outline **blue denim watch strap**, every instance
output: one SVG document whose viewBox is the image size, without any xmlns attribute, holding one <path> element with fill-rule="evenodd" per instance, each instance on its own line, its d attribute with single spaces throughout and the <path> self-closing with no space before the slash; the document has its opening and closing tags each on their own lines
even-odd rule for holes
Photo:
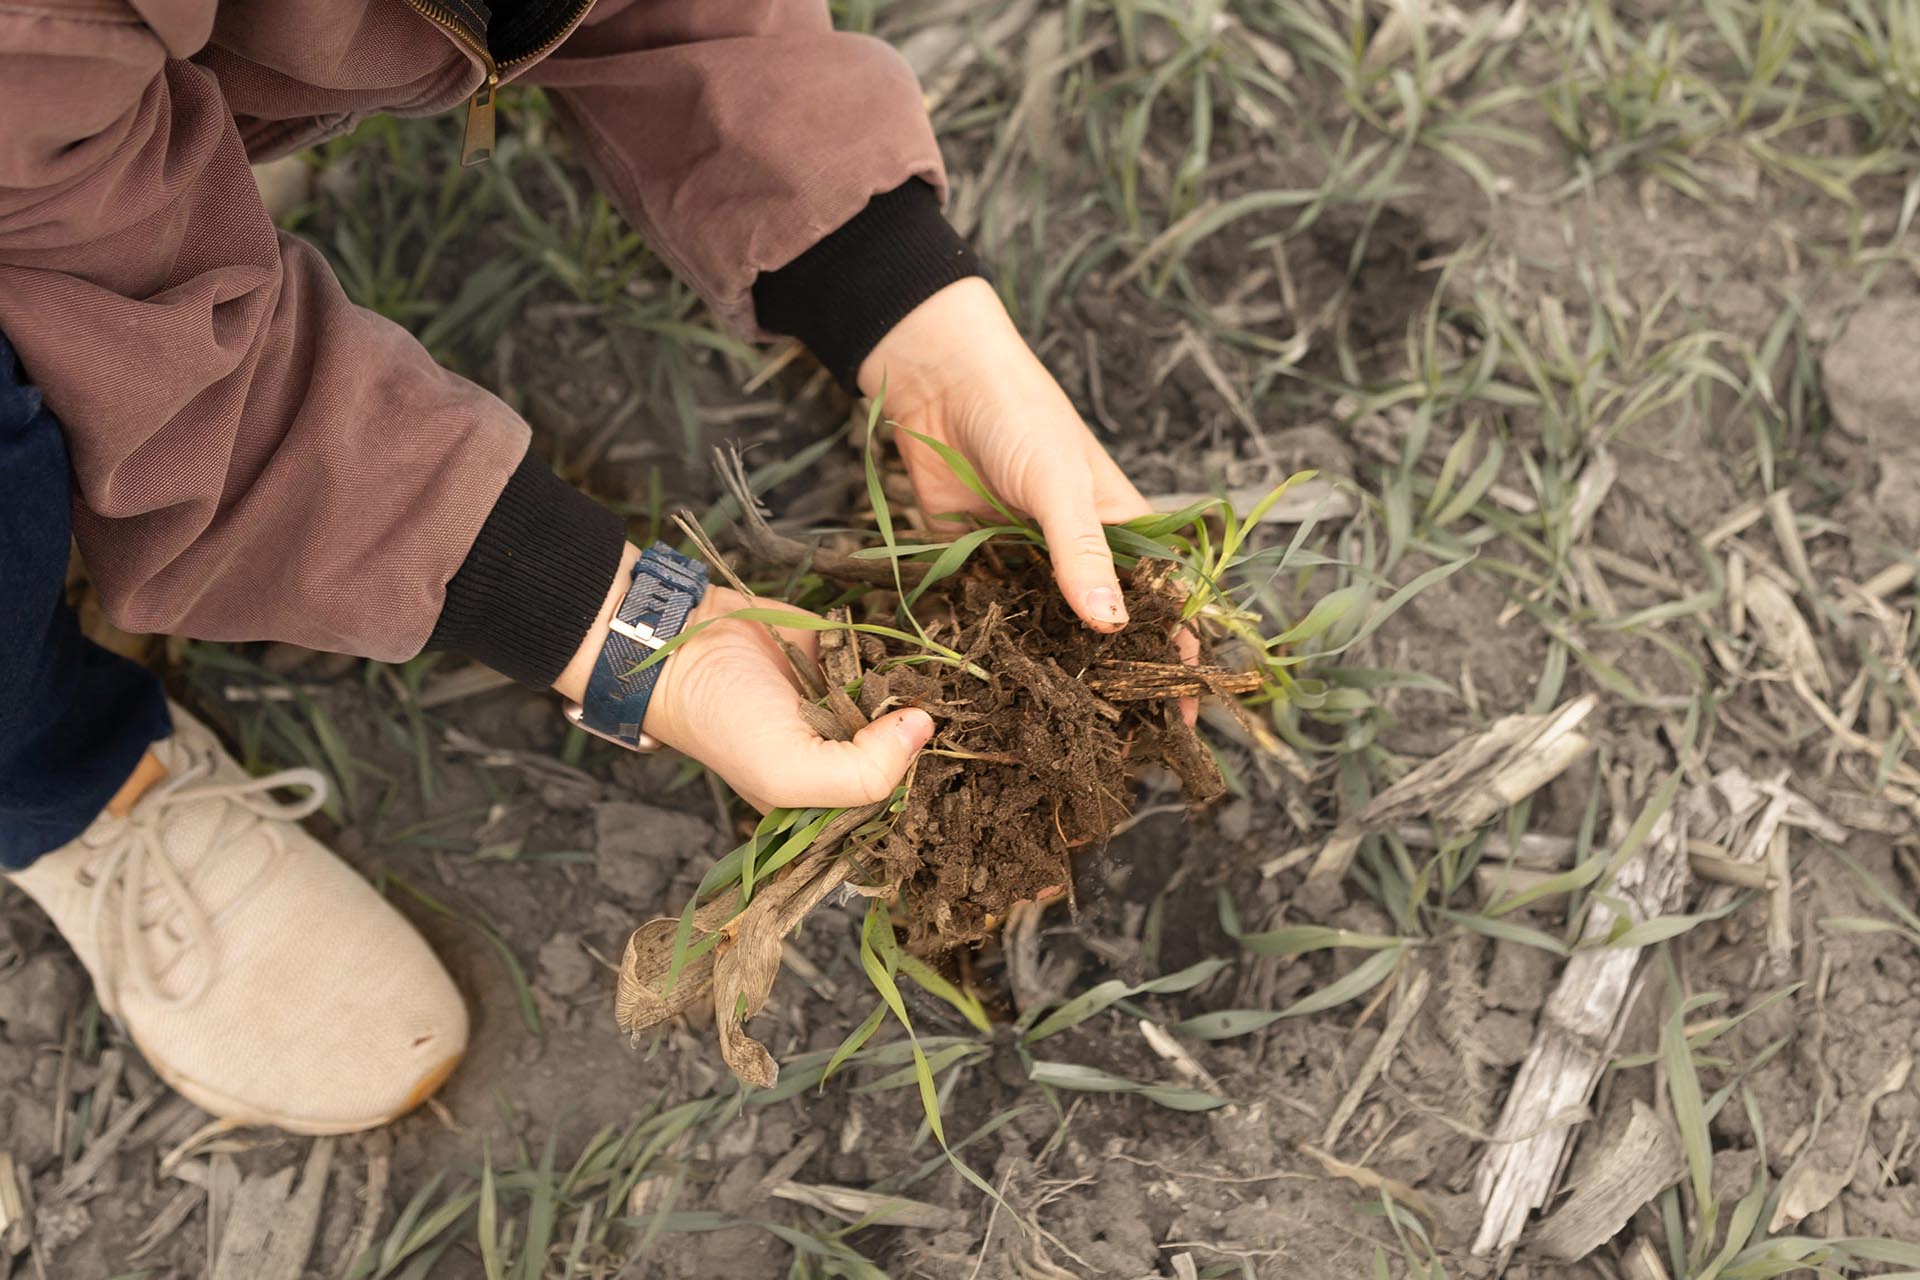
<svg viewBox="0 0 1920 1280">
<path fill-rule="evenodd" d="M 645 714 L 664 662 L 634 670 L 684 628 L 689 613 L 703 599 L 709 579 L 706 566 L 657 543 L 646 549 L 633 569 L 632 582 L 611 623 L 607 641 L 595 663 L 582 704 L 581 721 L 587 729 L 638 749 Z"/>
</svg>

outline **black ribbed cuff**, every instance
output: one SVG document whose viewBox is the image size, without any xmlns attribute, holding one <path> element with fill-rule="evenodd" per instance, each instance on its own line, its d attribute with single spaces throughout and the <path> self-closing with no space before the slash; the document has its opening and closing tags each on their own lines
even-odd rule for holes
<svg viewBox="0 0 1920 1280">
<path fill-rule="evenodd" d="M 942 216 L 934 189 L 921 179 L 910 179 L 902 186 L 873 197 L 861 212 L 782 268 L 759 274 L 752 289 L 759 325 L 768 331 L 798 337 L 851 394 L 860 394 L 856 379 L 860 364 L 891 328 L 933 293 L 960 279 L 985 274 L 975 254 Z"/>
<path fill-rule="evenodd" d="M 528 686 L 545 690 L 560 675 L 595 621 L 616 575 L 627 538 L 623 520 L 558 478 L 531 449 L 508 480 L 467 555 L 447 587 L 445 603 L 426 648 L 465 654 Z"/>
</svg>

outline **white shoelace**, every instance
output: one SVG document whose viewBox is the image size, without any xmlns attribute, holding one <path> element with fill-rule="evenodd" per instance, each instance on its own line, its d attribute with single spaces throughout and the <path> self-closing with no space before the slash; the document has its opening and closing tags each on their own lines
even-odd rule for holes
<svg viewBox="0 0 1920 1280">
<path fill-rule="evenodd" d="M 218 970 L 218 944 L 209 918 L 167 853 L 163 822 L 169 810 L 187 802 L 220 800 L 268 822 L 265 833 L 277 852 L 284 849 L 282 833 L 273 823 L 300 820 L 319 809 L 327 797 L 327 779 L 313 768 L 292 768 L 242 782 L 202 783 L 213 771 L 212 759 L 199 755 L 192 765 L 154 786 L 118 825 L 113 837 L 90 858 L 81 874 L 91 887 L 90 929 L 100 939 L 114 887 L 119 886 L 120 943 L 118 963 L 145 997 L 163 1006 L 176 1007 L 193 1002 L 203 993 Z M 162 888 L 186 924 L 185 946 L 200 951 L 198 974 L 188 990 L 174 997 L 164 994 L 143 936 L 142 903 L 151 881 Z M 303 799 L 283 803 L 267 793 L 282 787 L 304 787 L 309 792 Z M 227 838 L 241 834 L 219 825 L 214 828 Z M 204 857 L 218 857 L 219 850 L 208 850 Z"/>
</svg>

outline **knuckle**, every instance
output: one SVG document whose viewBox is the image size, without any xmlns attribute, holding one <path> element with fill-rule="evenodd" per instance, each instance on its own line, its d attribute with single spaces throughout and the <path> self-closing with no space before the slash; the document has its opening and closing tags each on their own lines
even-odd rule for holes
<svg viewBox="0 0 1920 1280">
<path fill-rule="evenodd" d="M 1111 553 L 1104 532 L 1082 529 L 1070 535 L 1065 550 L 1076 559 L 1107 564 L 1111 562 Z"/>
</svg>

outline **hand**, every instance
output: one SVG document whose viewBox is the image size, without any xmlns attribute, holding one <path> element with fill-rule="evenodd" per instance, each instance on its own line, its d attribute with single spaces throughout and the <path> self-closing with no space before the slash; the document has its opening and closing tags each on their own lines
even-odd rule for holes
<svg viewBox="0 0 1920 1280">
<path fill-rule="evenodd" d="M 850 807 L 886 799 L 904 776 L 914 756 L 933 734 L 932 718 L 918 709 L 903 709 L 876 720 L 848 743 L 822 739 L 799 717 L 800 696 L 787 659 L 763 625 L 725 616 L 746 607 L 777 609 L 804 617 L 806 612 L 777 602 L 749 599 L 729 589 L 713 586 L 687 619 L 686 630 L 715 619 L 667 656 L 649 703 L 643 728 L 656 739 L 704 763 L 758 810 L 797 806 Z M 554 688 L 564 696 L 578 701 L 583 694 L 640 550 L 629 544 L 598 618 Z M 817 656 L 818 632 L 781 628 L 781 635 L 810 657 Z"/>
<path fill-rule="evenodd" d="M 1149 513 L 1150 506 L 1096 440 L 1056 382 L 1029 349 L 989 284 L 976 277 L 947 286 L 920 304 L 877 345 L 862 364 L 857 377 L 864 393 L 877 397 L 885 384 L 884 414 L 904 427 L 951 446 L 970 461 L 988 488 L 1010 507 L 1036 518 L 1047 541 L 1061 593 L 1077 615 L 1094 631 L 1115 632 L 1128 622 L 1125 605 L 1102 526 Z M 955 476 L 933 449 L 902 433 L 897 441 L 922 511 L 932 520 L 951 513 L 990 514 L 992 510 Z"/>
<path fill-rule="evenodd" d="M 883 715 L 846 742 L 823 739 L 799 717 L 800 696 L 789 662 L 764 625 L 724 616 L 741 608 L 771 608 L 808 618 L 803 610 L 714 586 L 689 618 L 687 628 L 717 618 L 668 657 L 648 707 L 644 728 L 660 741 L 704 763 L 758 810 L 806 805 L 852 807 L 886 799 L 903 778 L 915 755 L 933 735 L 934 724 L 926 712 L 911 708 Z M 780 627 L 780 635 L 812 659 L 818 655 L 818 632 Z"/>
<path fill-rule="evenodd" d="M 1036 518 L 1047 541 L 1058 585 L 1069 606 L 1093 630 L 1111 633 L 1127 625 L 1128 615 L 1103 527 L 1151 512 L 1150 506 L 1092 434 L 1062 390 L 1025 343 L 990 285 L 976 277 L 951 284 L 923 302 L 887 334 L 862 363 L 857 380 L 870 397 L 885 391 L 884 413 L 904 427 L 950 446 L 968 459 L 989 489 L 1007 505 Z M 921 508 L 931 521 L 950 513 L 991 514 L 991 508 L 958 479 L 936 451 L 904 433 L 896 438 Z M 1185 662 L 1198 662 L 1199 640 L 1185 627 L 1174 638 Z M 1179 710 L 1189 726 L 1197 722 L 1198 700 L 1182 699 Z"/>
</svg>

